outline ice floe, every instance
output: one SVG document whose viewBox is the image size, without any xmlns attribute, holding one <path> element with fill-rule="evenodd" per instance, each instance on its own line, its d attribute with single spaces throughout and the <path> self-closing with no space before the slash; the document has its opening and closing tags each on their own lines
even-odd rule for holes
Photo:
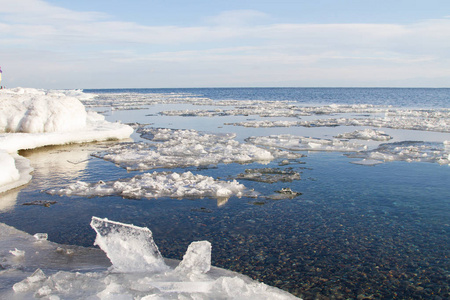
<svg viewBox="0 0 450 300">
<path fill-rule="evenodd" d="M 404 142 L 387 143 L 379 145 L 379 147 L 374 150 L 348 154 L 349 157 L 354 158 L 363 158 L 363 160 L 354 162 L 352 163 L 371 165 L 381 162 L 394 161 L 419 162 L 428 162 L 437 163 L 443 165 L 450 165 L 450 148 L 447 141 L 442 143 L 434 142 L 402 141 Z"/>
<path fill-rule="evenodd" d="M 8 190 L 27 183 L 31 178 L 29 174 L 32 168 L 23 161 L 27 160 L 15 154 L 18 150 L 38 148 L 44 146 L 127 138 L 133 133 L 133 129 L 129 126 L 118 123 L 107 122 L 103 116 L 97 113 L 86 111 L 79 99 L 73 96 L 82 96 L 82 91 L 67 92 L 42 90 L 28 88 L 0 89 L 0 159 L 2 166 L 0 170 L 0 192 Z M 91 98 L 87 95 L 84 99 Z"/>
<path fill-rule="evenodd" d="M 363 130 L 357 130 L 353 132 L 340 134 L 336 136 L 336 138 L 345 139 L 355 139 L 366 140 L 383 141 L 387 141 L 391 139 L 392 139 L 392 137 L 385 133 L 386 132 L 370 129 L 365 129 Z"/>
<path fill-rule="evenodd" d="M 1 223 L 0 254 L 2 265 L 0 280 L 3 284 L 0 290 L 0 297 L 4 299 L 127 299 L 275 299 L 298 299 L 291 294 L 255 281 L 243 275 L 211 266 L 211 244 L 207 241 L 194 241 L 188 248 L 181 262 L 163 258 L 153 240 L 150 229 L 93 217 L 91 223 L 92 228 L 97 232 L 96 242 L 105 253 L 95 248 L 72 247 L 66 249 L 62 246 L 43 239 L 39 239 Z"/>
<path fill-rule="evenodd" d="M 253 162 L 266 163 L 277 157 L 299 157 L 299 155 L 290 154 L 286 151 L 270 151 L 251 144 L 241 143 L 235 140 L 235 134 L 216 134 L 200 132 L 193 130 L 181 130 L 154 128 L 145 128 L 140 131 L 143 137 L 150 139 L 153 143 L 123 143 L 109 148 L 102 152 L 93 153 L 96 156 L 115 163 L 129 170 L 145 170 L 159 168 L 169 168 L 195 166 L 203 166 L 216 165 L 220 163 L 249 163 Z"/>
<path fill-rule="evenodd" d="M 360 151 L 368 149 L 366 145 L 345 141 L 338 139 L 320 139 L 300 136 L 296 136 L 289 134 L 283 134 L 279 135 L 261 136 L 257 137 L 253 136 L 246 139 L 249 142 L 258 145 L 281 148 L 296 151 Z"/>
<path fill-rule="evenodd" d="M 101 181 L 96 183 L 90 183 L 79 181 L 62 189 L 51 189 L 46 192 L 50 194 L 73 196 L 103 196 L 116 195 L 132 199 L 169 197 L 174 198 L 204 197 L 217 198 L 228 198 L 232 196 L 242 196 L 246 190 L 245 186 L 235 181 L 224 181 L 216 180 L 209 176 L 195 175 L 190 172 L 185 172 L 180 174 L 175 172 L 153 172 L 135 176 L 131 178 L 108 182 Z"/>
</svg>

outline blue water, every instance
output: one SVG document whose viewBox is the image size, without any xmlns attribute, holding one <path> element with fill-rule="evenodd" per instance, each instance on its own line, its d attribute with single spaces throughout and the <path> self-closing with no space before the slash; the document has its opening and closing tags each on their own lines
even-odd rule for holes
<svg viewBox="0 0 450 300">
<path fill-rule="evenodd" d="M 215 168 L 199 169 L 194 167 L 172 170 L 178 172 L 189 171 L 228 181 L 246 169 L 265 168 L 291 168 L 301 174 L 301 181 L 269 183 L 240 180 L 248 189 L 254 189 L 264 195 L 271 195 L 277 190 L 287 187 L 303 194 L 293 199 L 277 200 L 233 197 L 219 206 L 215 199 L 171 199 L 167 198 L 131 200 L 115 196 L 86 198 L 82 197 L 51 196 L 45 193 L 45 189 L 64 186 L 78 180 L 92 182 L 113 180 L 135 176 L 138 172 L 129 172 L 110 163 L 88 155 L 96 148 L 101 149 L 115 143 L 107 143 L 46 148 L 36 151 L 23 151 L 22 155 L 29 157 L 36 169 L 32 182 L 18 193 L 15 203 L 11 209 L 0 213 L 0 221 L 30 233 L 47 232 L 50 240 L 60 243 L 92 246 L 95 236 L 89 225 L 92 215 L 150 228 L 163 255 L 170 258 L 181 259 L 188 245 L 194 240 L 210 240 L 213 248 L 212 259 L 214 265 L 234 270 L 307 299 L 432 299 L 450 298 L 450 168 L 433 163 L 390 162 L 370 167 L 351 164 L 352 159 L 340 153 L 304 152 L 307 156 L 287 166 L 279 166 L 280 160 L 276 160 L 267 165 L 254 163 L 245 165 L 235 164 L 219 165 Z M 307 104 L 333 103 L 350 104 L 363 103 L 409 107 L 449 107 L 450 89 L 425 89 L 273 88 L 170 89 L 85 90 L 98 93 L 188 93 L 193 97 L 207 97 L 213 99 L 293 100 Z M 223 126 L 223 118 L 171 117 L 156 115 L 159 106 L 142 110 L 118 111 L 106 115 L 108 120 L 138 121 L 156 127 L 195 128 L 203 127 L 216 132 L 239 130 L 241 135 L 264 135 L 276 133 L 298 134 L 299 128 L 257 129 L 245 129 Z M 49 207 L 22 205 L 34 200 L 58 201 Z M 73 153 L 72 161 L 86 161 L 82 164 L 67 164 L 67 153 Z M 308 128 L 301 131 L 338 130 L 339 126 L 331 129 Z M 62 163 L 53 167 L 52 161 Z"/>
<path fill-rule="evenodd" d="M 284 100 L 295 101 L 300 103 L 317 104 L 358 104 L 391 105 L 401 107 L 442 108 L 450 108 L 450 88 L 177 88 L 175 89 L 86 89 L 84 92 L 97 93 L 186 93 L 193 96 L 206 97 L 215 100 Z"/>
</svg>

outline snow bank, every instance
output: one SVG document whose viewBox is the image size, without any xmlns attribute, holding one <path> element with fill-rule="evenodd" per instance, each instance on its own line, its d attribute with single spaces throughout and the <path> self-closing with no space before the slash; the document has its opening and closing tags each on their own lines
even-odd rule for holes
<svg viewBox="0 0 450 300">
<path fill-rule="evenodd" d="M 103 140 L 128 138 L 134 130 L 129 126 L 117 123 L 112 123 L 105 121 L 104 117 L 94 112 L 87 112 L 81 102 L 75 96 L 82 97 L 83 93 L 79 91 L 68 91 L 64 93 L 60 91 L 49 91 L 27 88 L 0 89 L 0 163 L 2 167 L 0 171 L 0 193 L 24 184 L 30 180 L 32 176 L 26 175 L 31 171 L 30 167 L 23 166 L 23 158 L 13 154 L 22 149 L 29 149 L 51 145 L 57 145 L 73 143 L 99 141 Z M 86 95 L 83 99 L 88 99 L 91 97 Z"/>
<path fill-rule="evenodd" d="M 32 299 L 36 298 L 55 299 L 206 299 L 298 299 L 291 294 L 255 281 L 243 275 L 211 266 L 211 244 L 207 241 L 192 242 L 181 262 L 172 260 L 162 259 L 149 229 L 93 217 L 91 225 L 97 233 L 96 242 L 106 254 L 113 264 L 112 268 L 100 249 L 58 245 L 43 239 L 39 239 L 1 223 L 0 224 L 0 257 L 3 269 L 0 273 L 1 286 L 0 295 L 1 299 Z M 121 255 L 123 250 L 127 255 Z M 135 266 L 141 266 L 136 271 Z M 134 255 L 128 255 L 131 251 Z"/>
<path fill-rule="evenodd" d="M 54 195 L 65 195 L 69 196 L 73 195 L 82 196 L 103 196 L 116 195 L 132 199 L 169 197 L 175 198 L 198 197 L 223 198 L 228 198 L 232 196 L 242 196 L 245 186 L 235 181 L 220 181 L 208 176 L 199 175 L 195 175 L 190 172 L 186 172 L 181 174 L 169 172 L 153 172 L 135 176 L 130 179 L 124 179 L 115 181 L 107 182 L 88 183 L 79 181 L 63 189 L 51 189 L 46 192 Z"/>
</svg>

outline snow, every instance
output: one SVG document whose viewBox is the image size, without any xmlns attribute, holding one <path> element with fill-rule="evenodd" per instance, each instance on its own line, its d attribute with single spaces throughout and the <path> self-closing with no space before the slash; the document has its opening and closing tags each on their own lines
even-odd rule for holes
<svg viewBox="0 0 450 300">
<path fill-rule="evenodd" d="M 134 130 L 129 126 L 118 123 L 112 123 L 105 121 L 104 117 L 94 112 L 88 112 L 78 98 L 87 99 L 92 98 L 80 91 L 50 91 L 28 88 L 0 89 L 0 149 L 0 163 L 2 167 L 0 171 L 0 193 L 25 184 L 31 180 L 30 173 L 33 169 L 23 160 L 27 160 L 16 154 L 18 150 L 31 149 L 51 145 L 56 145 L 128 138 Z"/>
<path fill-rule="evenodd" d="M 145 228 L 99 218 L 93 216 L 91 225 L 97 232 L 96 242 L 105 253 L 98 249 L 59 245 L 43 239 L 39 239 L 4 224 L 0 223 L 0 257 L 3 269 L 0 273 L 0 298 L 5 299 L 33 299 L 37 298 L 50 299 L 281 299 L 298 299 L 291 294 L 255 281 L 243 275 L 211 266 L 211 244 L 207 241 L 195 241 L 191 243 L 181 262 L 162 258 L 153 240 L 151 230 Z"/>
</svg>

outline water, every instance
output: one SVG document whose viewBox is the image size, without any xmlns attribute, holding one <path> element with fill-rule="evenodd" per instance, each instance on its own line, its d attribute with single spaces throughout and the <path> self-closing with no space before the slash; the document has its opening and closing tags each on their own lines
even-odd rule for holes
<svg viewBox="0 0 450 300">
<path fill-rule="evenodd" d="M 58 243 L 92 246 L 95 236 L 89 225 L 92 216 L 104 217 L 121 222 L 150 227 L 163 257 L 181 259 L 191 241 L 208 240 L 213 244 L 212 264 L 234 270 L 307 299 L 408 299 L 444 299 L 450 296 L 450 187 L 450 170 L 448 166 L 435 163 L 390 162 L 370 167 L 351 164 L 352 159 L 338 152 L 305 152 L 306 156 L 286 166 L 280 165 L 281 158 L 266 165 L 257 164 L 221 164 L 213 168 L 188 167 L 171 170 L 180 172 L 187 171 L 229 181 L 247 169 L 264 168 L 289 168 L 301 174 L 301 181 L 268 183 L 244 180 L 238 181 L 264 195 L 273 195 L 275 191 L 288 187 L 303 194 L 293 199 L 275 200 L 262 198 L 232 197 L 228 200 L 204 199 L 173 199 L 167 198 L 130 200 L 115 196 L 86 198 L 47 195 L 44 190 L 65 186 L 78 180 L 90 182 L 113 180 L 135 176 L 141 171 L 130 172 L 90 155 L 93 151 L 109 148 L 114 142 L 45 148 L 20 153 L 30 159 L 36 170 L 31 183 L 19 191 L 8 194 L 9 204 L 0 211 L 0 221 L 30 233 L 47 232 L 50 240 Z M 449 107 L 450 89 L 210 89 L 112 90 L 91 91 L 98 93 L 187 93 L 192 97 L 206 97 L 219 100 L 224 99 L 292 100 L 317 105 L 324 103 L 366 103 L 407 107 Z M 142 110 L 109 111 L 106 119 L 127 122 L 154 123 L 150 126 L 204 130 L 215 132 L 238 132 L 238 140 L 243 141 L 247 136 L 287 133 L 298 135 L 329 136 L 354 129 L 341 126 L 329 128 L 245 128 L 233 126 L 223 126 L 224 122 L 245 120 L 254 116 L 200 117 L 170 117 L 158 115 L 158 110 L 179 109 L 177 104 L 150 106 Z M 391 129 L 388 133 L 394 136 L 393 142 L 406 137 L 425 137 L 432 141 L 450 140 L 450 134 Z M 49 207 L 23 204 L 37 200 L 58 202 Z M 135 134 L 134 140 L 144 140 Z"/>
<path fill-rule="evenodd" d="M 285 100 L 308 104 L 328 104 L 332 103 L 341 104 L 362 104 L 385 105 L 391 105 L 399 107 L 429 107 L 434 108 L 438 107 L 445 108 L 450 108 L 450 88 L 178 88 L 176 89 L 86 89 L 85 92 L 96 93 L 179 93 L 189 94 L 193 96 L 206 97 L 215 100 Z"/>
</svg>

